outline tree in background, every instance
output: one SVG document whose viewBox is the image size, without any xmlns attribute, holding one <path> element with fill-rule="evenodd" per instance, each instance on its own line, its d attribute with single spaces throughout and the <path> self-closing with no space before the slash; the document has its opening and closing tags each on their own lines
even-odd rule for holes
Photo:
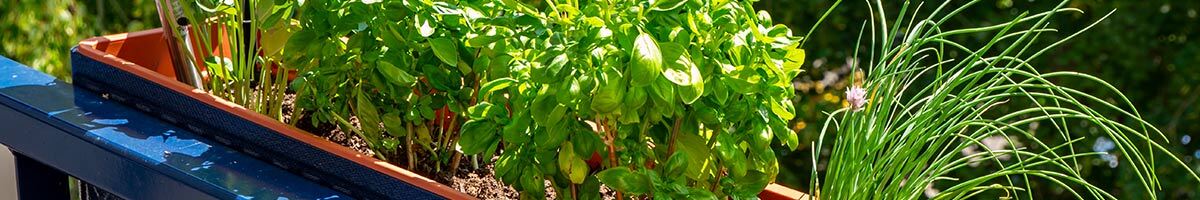
<svg viewBox="0 0 1200 200">
<path fill-rule="evenodd" d="M 141 30 L 159 26 L 153 1 L 147 0 L 41 0 L 37 1 L 14 1 L 0 4 L 0 55 L 7 57 L 64 80 L 70 80 L 69 50 L 81 40 L 94 36 Z"/>
</svg>

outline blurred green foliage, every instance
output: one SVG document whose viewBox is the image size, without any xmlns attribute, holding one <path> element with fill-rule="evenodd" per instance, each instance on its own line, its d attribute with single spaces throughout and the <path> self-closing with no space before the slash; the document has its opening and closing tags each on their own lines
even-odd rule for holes
<svg viewBox="0 0 1200 200">
<path fill-rule="evenodd" d="M 69 50 L 81 40 L 95 36 L 140 30 L 159 26 L 153 1 L 147 0 L 38 0 L 36 1 L 10 1 L 0 4 L 0 54 L 64 80 L 70 80 Z"/>
<path fill-rule="evenodd" d="M 1164 132 L 1170 141 L 1168 148 L 1194 169 L 1171 166 L 1160 160 L 1158 171 L 1164 187 L 1158 196 L 1168 199 L 1196 199 L 1200 185 L 1183 171 L 1200 168 L 1200 145 L 1191 143 L 1191 137 L 1200 131 L 1200 114 L 1197 101 L 1200 96 L 1200 66 L 1200 26 L 1200 1 L 1124 0 L 1075 0 L 1066 6 L 1084 10 L 1082 14 L 1059 15 L 1054 22 L 1056 27 L 1063 27 L 1060 33 L 1043 36 L 1042 43 L 1053 42 L 1098 20 L 1110 11 L 1117 10 L 1114 14 L 1088 31 L 1033 61 L 1040 71 L 1075 71 L 1094 75 L 1107 81 L 1125 93 L 1145 118 Z M 797 79 L 799 98 L 795 100 L 798 113 L 794 126 L 805 139 L 814 140 L 825 117 L 823 113 L 843 106 L 842 97 L 850 71 L 846 64 L 853 50 L 859 29 L 869 13 L 864 1 L 844 1 L 812 35 L 807 45 L 810 61 L 805 67 L 808 71 Z M 1061 1 L 983 0 L 950 21 L 952 27 L 975 27 L 1002 23 L 1017 17 L 1021 11 L 1051 8 Z M 764 0 L 754 5 L 759 9 L 768 10 L 775 22 L 795 27 L 811 27 L 825 10 L 832 6 L 835 0 Z M 1103 188 L 1112 188 L 1113 194 L 1122 199 L 1150 199 L 1133 192 L 1121 192 L 1139 187 L 1131 170 L 1118 163 L 1116 168 L 1109 168 L 1109 162 L 1098 157 L 1079 161 L 1093 163 L 1080 170 L 1094 183 Z M 778 180 L 781 184 L 806 189 L 811 162 L 807 150 L 780 154 L 781 172 Z M 1059 83 L 1103 96 L 1101 86 L 1078 80 L 1055 80 Z M 1066 194 L 1062 189 L 1047 185 L 1043 188 L 1032 188 L 1046 194 Z M 883 9 L 894 15 L 904 1 L 890 1 Z M 1103 142 L 1087 141 L 1079 148 L 1088 150 L 1105 146 Z M 943 1 L 925 1 L 921 12 L 930 12 Z M 986 41 L 990 35 L 975 35 L 973 41 Z M 954 1 L 949 7 L 960 5 L 962 1 Z M 912 1 L 911 7 L 923 2 Z"/>
</svg>

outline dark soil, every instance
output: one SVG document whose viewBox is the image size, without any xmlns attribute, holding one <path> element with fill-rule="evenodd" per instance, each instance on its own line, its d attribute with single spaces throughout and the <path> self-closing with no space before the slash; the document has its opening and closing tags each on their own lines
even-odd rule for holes
<svg viewBox="0 0 1200 200">
<path fill-rule="evenodd" d="M 495 177 L 492 171 L 493 165 L 488 166 L 473 170 L 461 169 L 467 171 L 460 171 L 455 177 L 451 177 L 448 185 L 457 190 L 474 196 L 481 199 L 517 199 L 519 196 L 517 191 L 512 188 L 505 185 Z"/>
<path fill-rule="evenodd" d="M 453 177 L 428 173 L 435 170 L 437 161 L 429 159 L 433 156 L 417 155 L 417 162 L 413 168 L 409 168 L 406 155 L 390 155 L 386 161 L 451 187 L 466 194 L 482 199 L 519 199 L 519 193 L 514 189 L 504 184 L 494 176 L 491 163 L 475 169 L 466 156 L 458 167 L 457 174 Z M 351 132 L 343 131 L 341 127 L 329 124 L 322 124 L 316 127 L 312 126 L 308 113 L 302 113 L 300 118 L 294 123 L 296 127 L 352 149 L 362 154 L 374 157 L 376 153 L 369 149 L 367 142 L 357 135 Z M 285 98 L 284 109 L 285 123 L 292 123 L 290 117 L 294 111 L 295 94 L 288 94 Z M 357 118 L 351 117 L 350 122 L 355 126 L 359 126 Z M 396 152 L 406 152 L 405 145 L 400 145 Z M 428 154 L 422 149 L 413 152 L 420 154 Z"/>
</svg>

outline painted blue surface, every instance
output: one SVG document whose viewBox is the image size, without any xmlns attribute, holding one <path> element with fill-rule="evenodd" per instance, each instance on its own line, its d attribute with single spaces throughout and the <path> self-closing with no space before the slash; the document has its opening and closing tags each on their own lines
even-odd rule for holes
<svg viewBox="0 0 1200 200">
<path fill-rule="evenodd" d="M 0 55 L 0 111 L 1 119 L 9 119 L 0 122 L 0 141 L 9 146 L 15 151 L 47 163 L 67 173 L 106 189 L 130 191 L 110 191 L 124 197 L 153 197 L 170 196 L 172 191 L 139 191 L 120 188 L 143 188 L 172 190 L 172 184 L 191 188 L 173 188 L 182 191 L 199 191 L 208 194 L 211 198 L 230 199 L 344 199 L 348 196 L 204 138 L 198 137 L 187 130 L 175 127 L 147 114 L 60 81 Z M 102 185 L 96 182 L 120 182 L 122 176 L 127 185 Z M 95 167 L 81 166 L 89 163 L 96 163 Z M 104 180 L 87 180 L 85 176 Z M 10 113 L 20 113 L 26 116 L 14 116 Z M 55 163 L 72 166 L 55 166 Z M 147 181 L 138 179 L 147 176 Z M 164 183 L 157 186 L 154 181 Z"/>
</svg>

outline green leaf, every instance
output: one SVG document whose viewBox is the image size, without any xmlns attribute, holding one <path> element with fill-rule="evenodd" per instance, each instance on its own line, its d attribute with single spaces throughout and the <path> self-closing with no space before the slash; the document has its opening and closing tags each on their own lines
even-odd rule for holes
<svg viewBox="0 0 1200 200">
<path fill-rule="evenodd" d="M 582 184 L 588 173 L 588 165 L 575 153 L 571 142 L 566 142 L 563 147 L 559 151 L 558 161 L 559 167 L 563 174 L 567 175 L 568 179 L 575 184 Z"/>
<path fill-rule="evenodd" d="M 654 5 L 651 8 L 651 10 L 656 11 L 668 11 L 673 10 L 683 5 L 688 1 L 686 0 L 659 0 L 655 2 L 654 1 Z"/>
<path fill-rule="evenodd" d="M 295 29 L 287 25 L 266 29 L 262 33 L 260 42 L 262 50 L 264 55 L 271 56 L 275 56 L 281 52 L 291 36 L 295 33 Z M 283 65 L 284 67 L 288 67 L 287 65 Z"/>
<path fill-rule="evenodd" d="M 566 123 L 552 126 L 539 128 L 534 132 L 534 143 L 539 151 L 550 151 L 562 145 L 563 142 L 567 139 L 570 134 L 567 131 Z"/>
<path fill-rule="evenodd" d="M 390 82 L 399 86 L 410 86 L 416 82 L 416 78 L 403 70 L 397 67 L 392 63 L 388 61 L 384 60 L 380 60 L 377 64 L 378 69 Z"/>
<path fill-rule="evenodd" d="M 686 51 L 683 46 L 676 43 L 663 43 L 662 46 L 664 59 L 668 61 L 668 63 L 663 71 L 663 76 L 675 84 L 683 86 L 687 86 L 699 84 L 703 84 L 703 79 L 699 69 L 691 60 L 689 55 Z"/>
<path fill-rule="evenodd" d="M 436 38 L 429 41 L 435 55 L 444 63 L 450 66 L 457 66 L 459 59 L 459 55 L 457 49 L 458 46 L 456 45 L 455 41 L 448 38 Z"/>
<path fill-rule="evenodd" d="M 633 172 L 627 167 L 622 166 L 608 169 L 597 173 L 596 176 L 601 182 L 618 191 L 633 194 L 644 194 L 652 191 L 652 185 L 648 178 L 642 174 Z"/>
<path fill-rule="evenodd" d="M 711 151 L 706 143 L 707 140 L 699 135 L 691 134 L 679 134 L 675 144 L 681 152 L 685 152 L 689 155 L 690 159 L 685 159 L 688 161 L 687 165 L 686 176 L 696 180 L 705 180 L 709 177 L 707 172 L 713 170 L 713 159 L 711 159 Z"/>
<path fill-rule="evenodd" d="M 557 98 L 552 89 L 546 88 L 542 88 L 532 103 L 531 114 L 535 122 L 542 126 L 554 126 L 560 121 L 566 110 L 565 106 L 560 105 L 556 99 Z"/>
<path fill-rule="evenodd" d="M 635 110 L 642 107 L 646 102 L 648 97 L 646 93 L 646 88 L 642 87 L 632 87 L 627 90 L 624 96 L 622 104 L 628 109 Z"/>
<path fill-rule="evenodd" d="M 624 97 L 627 88 L 623 83 L 625 82 L 619 78 L 615 78 L 610 77 L 604 84 L 600 86 L 600 90 L 593 96 L 591 107 L 593 111 L 603 114 L 610 113 L 616 110 L 620 105 Z"/>
<path fill-rule="evenodd" d="M 655 97 L 656 103 L 675 103 L 675 91 L 676 85 L 664 79 L 656 80 L 651 86 L 654 95 L 650 96 Z"/>
<path fill-rule="evenodd" d="M 717 151 L 717 155 L 721 159 L 721 163 L 728 169 L 732 177 L 739 177 L 745 175 L 747 170 L 747 161 L 745 157 L 745 153 L 740 150 L 735 144 L 732 139 L 727 137 L 727 135 L 718 135 L 718 140 L 714 147 Z"/>
<path fill-rule="evenodd" d="M 770 141 L 774 138 L 774 134 L 766 125 L 759 123 L 751 125 L 754 126 L 743 134 L 749 137 L 747 141 L 749 142 L 751 146 L 766 146 L 770 145 Z"/>
<path fill-rule="evenodd" d="M 631 52 L 631 64 L 629 69 L 631 85 L 635 87 L 650 85 L 662 73 L 663 57 L 661 52 L 657 43 L 651 35 L 641 31 L 640 34 L 635 38 Z"/>
<path fill-rule="evenodd" d="M 686 151 L 678 151 L 671 155 L 666 163 L 666 177 L 676 177 L 683 174 L 687 169 L 689 159 Z"/>
<path fill-rule="evenodd" d="M 772 112 L 777 116 L 785 120 L 789 120 L 795 118 L 794 111 L 794 107 L 789 99 L 778 100 L 779 97 L 772 97 L 772 101 L 768 103 Z"/>
<path fill-rule="evenodd" d="M 582 90 L 583 86 L 581 82 L 580 77 L 567 77 L 567 81 L 556 84 L 559 91 L 557 91 L 557 95 L 559 95 L 557 99 L 559 103 L 566 106 L 570 108 L 575 108 L 583 97 Z"/>
<path fill-rule="evenodd" d="M 717 112 L 717 110 L 703 103 L 693 104 L 695 109 L 694 108 L 693 112 L 696 117 L 696 119 L 705 124 L 709 125 L 716 124 L 720 123 L 720 113 Z"/>
<path fill-rule="evenodd" d="M 503 132 L 503 138 L 507 144 L 522 144 L 528 141 L 530 136 L 528 131 L 531 125 L 532 120 L 529 116 L 528 112 L 524 111 L 520 111 L 512 116 L 512 121 L 504 127 Z"/>
<path fill-rule="evenodd" d="M 506 184 L 515 185 L 515 180 L 520 177 L 522 171 L 520 166 L 523 166 L 520 159 L 516 155 L 514 151 L 506 151 L 501 153 L 496 160 L 495 165 L 494 172 L 496 177 Z"/>
<path fill-rule="evenodd" d="M 796 134 L 796 132 L 788 127 L 788 121 L 773 119 L 769 124 L 768 128 L 770 128 L 772 133 L 780 142 L 789 147 L 793 150 L 799 147 L 799 139 Z"/>
<path fill-rule="evenodd" d="M 399 113 L 389 113 L 384 115 L 382 119 L 384 126 L 387 131 L 389 135 L 396 137 L 403 137 L 407 135 L 407 129 L 401 125 L 403 125 L 402 120 Z"/>
<path fill-rule="evenodd" d="M 686 195 L 686 199 L 699 200 L 715 200 L 719 199 L 716 195 L 706 190 L 701 189 L 699 190 L 692 190 Z"/>
<path fill-rule="evenodd" d="M 704 80 L 698 66 L 692 62 L 690 56 L 686 51 L 682 45 L 675 43 L 662 43 L 663 55 L 667 62 L 663 71 L 663 76 L 671 82 L 679 86 L 676 92 L 685 104 L 691 104 L 697 100 L 704 92 Z"/>
<path fill-rule="evenodd" d="M 481 86 L 478 92 L 479 96 L 479 99 L 484 100 L 488 100 L 491 94 L 494 92 L 506 89 L 518 81 L 511 78 L 507 78 L 502 78 L 490 81 L 486 83 Z"/>
<path fill-rule="evenodd" d="M 530 75 L 533 80 L 540 83 L 549 84 L 560 82 L 566 74 L 564 69 L 569 59 L 566 53 L 555 52 L 548 55 L 556 55 L 549 59 L 551 59 L 549 63 L 532 63 L 532 68 L 530 71 Z"/>
<path fill-rule="evenodd" d="M 574 151 L 583 159 L 590 159 L 593 154 L 601 151 L 604 144 L 601 138 L 589 127 L 576 126 L 576 130 L 572 130 L 573 134 L 570 139 L 574 148 Z"/>
<path fill-rule="evenodd" d="M 785 56 L 786 60 L 782 66 L 785 73 L 787 77 L 794 77 L 803 70 L 800 69 L 805 61 L 805 53 L 804 49 L 796 48 L 787 51 Z"/>
<path fill-rule="evenodd" d="M 426 127 L 424 124 L 420 126 L 416 127 L 415 132 L 416 130 L 416 144 L 419 144 L 427 150 L 433 150 L 433 138 L 430 134 L 430 127 Z M 409 137 L 413 137 L 410 134 Z"/>
<path fill-rule="evenodd" d="M 520 187 L 523 192 L 522 196 L 533 196 L 540 197 L 544 196 L 545 184 L 543 176 L 538 167 L 528 166 L 520 166 L 523 170 L 521 177 L 520 183 Z"/>
<path fill-rule="evenodd" d="M 381 134 L 381 130 L 379 129 L 380 121 L 378 111 L 374 105 L 364 93 L 360 91 L 356 98 L 356 117 L 359 119 L 360 127 L 364 134 L 364 139 L 369 143 L 376 144 Z"/>
<path fill-rule="evenodd" d="M 743 196 L 756 196 L 762 191 L 763 191 L 773 178 L 767 174 L 756 170 L 752 170 L 747 172 L 745 176 L 737 177 L 734 178 L 735 182 L 734 191 L 734 195 Z"/>
<path fill-rule="evenodd" d="M 468 35 L 468 39 L 466 40 L 464 44 L 469 47 L 476 47 L 474 48 L 482 47 L 486 45 L 490 44 L 502 38 L 501 36 L 495 35 L 482 35 L 474 34 L 472 35 Z"/>
<path fill-rule="evenodd" d="M 579 193 L 578 200 L 600 200 L 601 198 L 600 188 L 600 183 L 598 179 L 594 176 L 588 176 L 580 187 L 580 191 L 598 191 L 596 192 L 583 192 Z"/>
<path fill-rule="evenodd" d="M 480 102 L 479 104 L 472 106 L 468 109 L 468 117 L 474 120 L 481 120 L 491 115 L 495 115 L 498 113 L 488 113 L 494 111 L 493 106 L 490 102 Z"/>
<path fill-rule="evenodd" d="M 428 83 L 438 90 L 443 91 L 457 91 L 461 89 L 463 85 L 461 74 L 456 73 L 457 71 L 449 69 L 451 68 L 440 67 L 430 64 L 426 64 L 422 66 L 422 70 Z"/>
<path fill-rule="evenodd" d="M 308 49 L 315 48 L 320 48 L 319 45 L 313 45 L 316 44 L 321 44 L 324 40 L 319 39 L 319 35 L 316 30 L 306 29 L 302 29 L 297 31 L 289 37 L 286 43 L 284 48 L 289 52 L 304 52 L 311 51 Z"/>
<path fill-rule="evenodd" d="M 214 56 L 205 58 L 206 69 L 216 78 L 221 79 L 233 78 L 229 76 L 230 71 L 232 71 L 233 62 L 229 58 L 225 57 L 218 57 Z"/>
<path fill-rule="evenodd" d="M 468 154 L 468 155 L 481 153 L 494 143 L 497 143 L 496 124 L 490 121 L 482 120 L 470 120 L 462 125 L 460 136 L 459 145 L 463 154 Z"/>
<path fill-rule="evenodd" d="M 703 94 L 703 83 L 699 84 L 695 84 L 687 86 L 678 86 L 677 93 L 679 96 L 681 101 L 686 104 L 691 104 L 698 100 Z"/>
</svg>

